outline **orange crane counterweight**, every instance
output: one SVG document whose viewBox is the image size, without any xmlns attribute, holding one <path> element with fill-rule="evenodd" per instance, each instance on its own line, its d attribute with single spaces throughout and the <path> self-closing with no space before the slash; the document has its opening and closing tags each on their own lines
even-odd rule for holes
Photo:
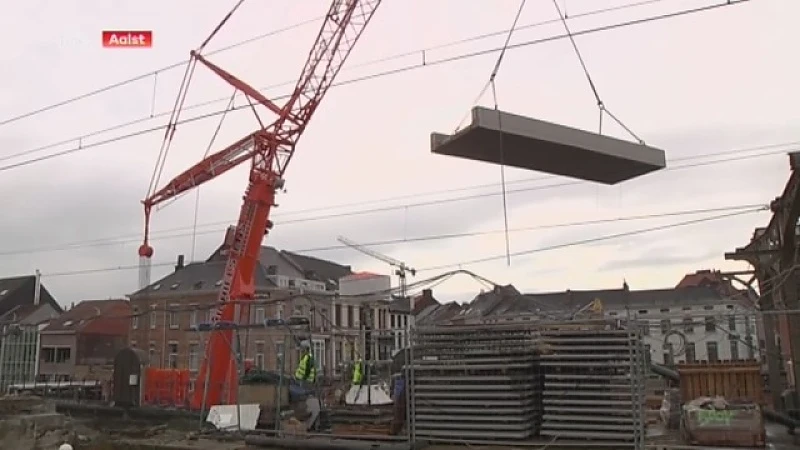
<svg viewBox="0 0 800 450">
<path fill-rule="evenodd" d="M 198 53 L 192 51 L 192 60 L 203 64 L 247 97 L 264 106 L 277 116 L 273 122 L 220 151 L 207 157 L 150 195 L 143 201 L 145 213 L 145 237 L 138 254 L 147 268 L 153 251 L 149 243 L 149 221 L 152 208 L 210 180 L 246 161 L 251 161 L 248 185 L 236 227 L 229 244 L 228 260 L 221 280 L 217 306 L 211 317 L 211 323 L 247 323 L 249 312 L 248 302 L 253 300 L 255 292 L 254 277 L 264 236 L 273 225 L 269 220 L 271 209 L 275 204 L 275 193 L 284 186 L 283 176 L 301 134 L 382 0 L 333 0 L 297 83 L 285 105 L 279 107 L 246 83 L 208 61 Z M 231 328 L 213 327 L 202 364 L 191 395 L 191 406 L 196 410 L 214 405 L 235 403 L 238 387 L 238 369 L 234 352 L 234 336 Z"/>
</svg>

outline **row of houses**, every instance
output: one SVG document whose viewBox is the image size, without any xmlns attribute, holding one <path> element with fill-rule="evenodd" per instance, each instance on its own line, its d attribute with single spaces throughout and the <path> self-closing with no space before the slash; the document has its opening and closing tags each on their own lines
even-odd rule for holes
<svg viewBox="0 0 800 450">
<path fill-rule="evenodd" d="M 310 340 L 320 372 L 334 377 L 354 359 L 366 356 L 372 359 L 387 360 L 408 342 L 405 330 L 412 317 L 418 325 L 442 323 L 489 323 L 532 320 L 575 314 L 598 302 L 605 317 L 633 317 L 644 323 L 643 335 L 653 361 L 669 364 L 683 361 L 757 359 L 764 346 L 752 293 L 735 290 L 715 272 L 703 271 L 687 276 L 674 288 L 641 290 L 630 289 L 626 283 L 614 289 L 523 294 L 510 285 L 479 293 L 471 303 L 439 302 L 430 289 L 404 299 L 391 289 L 391 279 L 384 275 L 353 271 L 351 266 L 264 246 L 255 276 L 256 299 L 249 309 L 249 326 L 242 326 L 236 334 L 243 358 L 266 370 L 281 370 L 280 364 L 292 365 L 296 363 L 298 332 L 278 324 L 298 315 L 309 320 L 302 338 Z M 114 354 L 128 346 L 144 350 L 152 367 L 186 369 L 196 374 L 202 360 L 210 314 L 217 297 L 228 249 L 223 244 L 205 261 L 185 264 L 180 256 L 173 272 L 123 299 L 85 301 L 64 310 L 35 276 L 0 280 L 0 388 L 6 389 L 10 384 L 37 381 L 109 379 Z"/>
</svg>

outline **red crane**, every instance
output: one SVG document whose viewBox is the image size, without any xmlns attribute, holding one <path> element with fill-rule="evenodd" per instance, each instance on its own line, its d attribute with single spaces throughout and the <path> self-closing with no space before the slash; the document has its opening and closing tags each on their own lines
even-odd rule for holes
<svg viewBox="0 0 800 450">
<path fill-rule="evenodd" d="M 221 282 L 217 305 L 211 317 L 212 324 L 223 322 L 248 323 L 249 307 L 237 307 L 255 299 L 254 277 L 263 238 L 272 227 L 270 212 L 275 203 L 275 192 L 284 186 L 284 173 L 293 155 L 298 140 L 382 0 L 333 0 L 297 83 L 285 104 L 280 107 L 249 85 L 207 60 L 197 52 L 192 52 L 192 60 L 200 62 L 248 97 L 272 111 L 277 117 L 270 125 L 264 126 L 222 150 L 207 157 L 143 200 L 145 216 L 144 242 L 139 250 L 139 256 L 147 262 L 154 252 L 148 241 L 150 215 L 152 208 L 216 177 L 246 161 L 251 161 L 249 179 L 238 221 L 229 246 L 228 259 Z M 212 329 L 191 399 L 193 409 L 214 405 L 235 403 L 238 384 L 237 365 L 233 353 L 233 329 Z"/>
</svg>

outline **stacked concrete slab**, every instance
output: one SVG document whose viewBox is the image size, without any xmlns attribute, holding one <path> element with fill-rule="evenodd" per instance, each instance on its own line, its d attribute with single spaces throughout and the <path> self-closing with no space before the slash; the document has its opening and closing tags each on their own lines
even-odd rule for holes
<svg viewBox="0 0 800 450">
<path fill-rule="evenodd" d="M 643 442 L 643 432 L 645 425 L 643 405 L 645 398 L 645 361 L 643 347 L 634 327 L 609 326 L 598 329 L 593 326 L 588 326 L 583 329 L 568 329 L 555 327 L 541 330 L 542 339 L 548 349 L 541 358 L 545 376 L 543 399 L 544 411 L 541 434 L 562 440 L 584 440 L 596 443 L 608 442 L 620 446 Z"/>
<path fill-rule="evenodd" d="M 522 325 L 488 328 L 484 326 L 452 326 L 417 329 L 414 338 L 412 373 L 413 411 L 412 418 L 415 436 L 419 439 L 474 440 L 525 440 L 537 434 L 542 412 L 542 376 L 536 349 L 539 339 L 536 331 Z"/>
<path fill-rule="evenodd" d="M 415 438 L 463 443 L 558 441 L 562 445 L 581 445 L 610 448 L 640 448 L 644 441 L 644 420 L 645 356 L 637 326 L 606 320 L 589 321 L 535 322 L 470 325 L 446 325 L 416 329 L 413 336 L 410 390 L 413 396 L 411 414 Z"/>
</svg>

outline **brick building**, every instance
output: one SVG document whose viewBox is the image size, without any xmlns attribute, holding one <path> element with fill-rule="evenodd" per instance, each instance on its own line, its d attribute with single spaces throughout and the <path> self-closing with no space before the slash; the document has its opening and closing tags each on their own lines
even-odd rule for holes
<svg viewBox="0 0 800 450">
<path fill-rule="evenodd" d="M 107 381 L 111 379 L 114 358 L 119 351 L 127 346 L 131 308 L 128 300 L 112 299 L 87 301 L 81 302 L 51 321 L 40 333 L 40 358 L 38 376 L 39 381 L 81 381 L 85 380 L 100 381 Z"/>
<path fill-rule="evenodd" d="M 268 327 L 260 326 L 268 319 L 286 319 L 294 315 L 306 316 L 310 321 L 310 336 L 318 364 L 322 373 L 332 373 L 334 364 L 331 348 L 333 297 L 338 289 L 340 279 L 352 274 L 351 267 L 320 259 L 264 246 L 261 250 L 260 263 L 254 275 L 256 300 L 250 309 L 251 327 L 236 333 L 245 358 L 253 361 L 257 367 L 272 370 L 277 368 L 277 354 L 286 354 L 286 366 L 296 364 L 297 355 L 295 343 L 300 336 L 290 334 L 285 327 Z M 129 296 L 134 316 L 130 323 L 130 345 L 148 352 L 151 366 L 179 368 L 187 368 L 196 373 L 202 361 L 207 332 L 197 330 L 210 321 L 211 305 L 216 301 L 227 256 L 227 248 L 224 243 L 205 261 L 184 265 L 180 257 L 174 272 Z"/>
</svg>

